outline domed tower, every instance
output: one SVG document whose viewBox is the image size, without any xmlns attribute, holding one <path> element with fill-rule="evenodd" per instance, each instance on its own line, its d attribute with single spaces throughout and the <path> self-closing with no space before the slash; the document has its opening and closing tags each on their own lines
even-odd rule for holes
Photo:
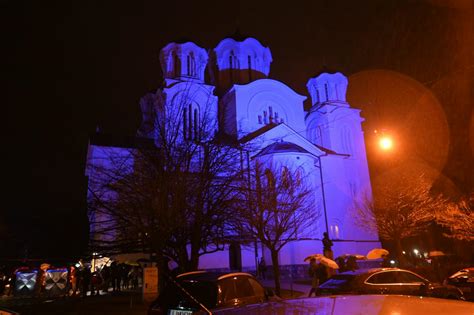
<svg viewBox="0 0 474 315">
<path fill-rule="evenodd" d="M 208 55 L 205 49 L 202 48 L 191 42 L 179 43 L 172 42 L 165 46 L 160 52 L 159 58 L 165 81 L 171 80 L 188 81 L 192 81 L 204 83 L 204 72 L 206 68 L 208 60 Z"/>
<path fill-rule="evenodd" d="M 353 154 L 352 145 L 347 137 L 351 137 L 350 130 L 354 131 L 361 130 L 360 125 L 362 121 L 359 115 L 359 110 L 352 109 L 346 101 L 346 94 L 348 82 L 347 78 L 342 74 L 338 72 L 333 74 L 327 73 L 323 73 L 316 77 L 310 79 L 307 84 L 307 88 L 312 100 L 312 106 L 306 118 L 307 138 L 314 143 L 320 146 L 342 153 Z"/>
<path fill-rule="evenodd" d="M 262 45 L 258 40 L 249 37 L 242 41 L 239 41 L 232 38 L 227 38 L 223 40 L 214 48 L 212 57 L 213 61 L 211 73 L 219 94 L 223 94 L 234 84 L 246 84 L 255 80 L 268 77 L 270 70 L 270 64 L 272 61 L 272 56 L 269 48 Z"/>
<path fill-rule="evenodd" d="M 171 42 L 160 51 L 159 57 L 164 78 L 164 86 L 156 91 L 156 93 L 143 97 L 141 102 L 143 121 L 139 134 L 150 137 L 153 132 L 155 137 L 163 136 L 163 132 L 157 131 L 157 125 L 163 130 L 179 131 L 179 141 L 200 141 L 212 137 L 217 130 L 217 98 L 214 94 L 214 86 L 205 84 L 205 70 L 209 59 L 206 50 L 191 42 L 179 43 Z"/>
<path fill-rule="evenodd" d="M 337 233 L 347 239 L 354 239 L 377 240 L 377 235 L 361 229 L 354 224 L 350 211 L 353 206 L 355 200 L 371 200 L 372 195 L 362 123 L 364 119 L 360 116 L 360 109 L 352 108 L 346 100 L 348 81 L 342 73 L 323 73 L 316 77 L 310 79 L 306 85 L 312 100 L 312 106 L 305 119 L 306 125 L 307 138 L 313 143 L 336 154 L 322 158 L 322 167 L 323 177 L 327 182 L 325 186 L 330 236 L 334 237 Z"/>
</svg>

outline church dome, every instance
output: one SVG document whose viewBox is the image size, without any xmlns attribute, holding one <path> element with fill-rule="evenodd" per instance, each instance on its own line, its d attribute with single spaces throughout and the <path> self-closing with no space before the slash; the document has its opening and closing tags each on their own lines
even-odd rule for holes
<svg viewBox="0 0 474 315">
<path fill-rule="evenodd" d="M 246 38 L 246 39 L 239 41 L 232 38 L 226 38 L 219 43 L 214 50 L 216 58 L 217 67 L 219 71 L 230 69 L 243 70 L 252 70 L 260 72 L 267 76 L 269 75 L 270 69 L 270 64 L 272 61 L 272 56 L 269 48 L 264 46 L 257 40 L 251 37 Z"/>
<path fill-rule="evenodd" d="M 208 60 L 208 55 L 205 49 L 198 46 L 192 42 L 189 41 L 185 42 L 174 42 L 170 43 L 161 49 L 159 57 L 162 70 L 165 79 L 175 79 L 185 81 L 195 81 L 204 82 L 204 72 L 206 68 Z"/>
</svg>

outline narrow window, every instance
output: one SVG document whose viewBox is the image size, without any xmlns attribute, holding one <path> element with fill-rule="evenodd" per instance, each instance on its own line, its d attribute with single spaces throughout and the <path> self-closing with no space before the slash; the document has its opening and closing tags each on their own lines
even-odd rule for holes
<svg viewBox="0 0 474 315">
<path fill-rule="evenodd" d="M 233 62 L 233 58 L 232 53 L 229 57 L 229 66 L 230 76 L 230 80 L 233 81 L 233 69 L 234 65 Z"/>
<path fill-rule="evenodd" d="M 324 86 L 325 86 L 326 101 L 329 101 L 328 85 L 326 82 Z"/>
<path fill-rule="evenodd" d="M 262 116 L 260 115 L 258 115 L 258 123 L 261 124 L 262 124 Z"/>
<path fill-rule="evenodd" d="M 179 61 L 178 57 L 175 53 L 174 58 L 174 70 L 175 76 L 180 76 Z"/>
<path fill-rule="evenodd" d="M 185 141 L 187 138 L 187 110 L 185 107 L 183 110 L 183 134 Z"/>
<path fill-rule="evenodd" d="M 198 133 L 198 110 L 196 109 L 194 109 L 194 140 L 199 140 Z"/>
<path fill-rule="evenodd" d="M 193 131 L 193 119 L 192 114 L 193 116 L 192 110 L 192 106 L 190 103 L 188 112 L 189 124 L 188 133 L 189 139 L 192 139 Z"/>
<path fill-rule="evenodd" d="M 250 82 L 252 79 L 252 70 L 251 57 L 249 54 L 248 59 L 248 78 Z"/>
<path fill-rule="evenodd" d="M 190 76 L 191 76 L 191 66 L 190 62 L 191 63 L 190 59 L 191 59 L 189 55 L 187 55 L 187 75 Z"/>
</svg>

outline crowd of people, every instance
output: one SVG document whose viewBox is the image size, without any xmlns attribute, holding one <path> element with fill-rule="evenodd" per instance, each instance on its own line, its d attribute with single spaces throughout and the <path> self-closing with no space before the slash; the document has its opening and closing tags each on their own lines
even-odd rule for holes
<svg viewBox="0 0 474 315">
<path fill-rule="evenodd" d="M 69 293 L 71 295 L 77 295 L 79 291 L 81 296 L 87 296 L 87 292 L 90 291 L 90 295 L 99 295 L 103 292 L 109 292 L 107 291 L 118 292 L 124 290 L 133 290 L 138 289 L 141 276 L 141 271 L 139 266 L 132 266 L 127 264 L 112 262 L 109 267 L 106 265 L 95 271 L 91 271 L 90 267 L 76 268 L 75 266 L 71 266 L 68 273 Z"/>
</svg>

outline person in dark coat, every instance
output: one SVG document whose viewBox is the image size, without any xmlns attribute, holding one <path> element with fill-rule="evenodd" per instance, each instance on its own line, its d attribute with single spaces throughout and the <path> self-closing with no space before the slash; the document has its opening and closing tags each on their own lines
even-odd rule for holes
<svg viewBox="0 0 474 315">
<path fill-rule="evenodd" d="M 334 259 L 332 250 L 333 242 L 330 240 L 327 232 L 324 232 L 323 235 L 322 244 L 323 242 L 323 253 L 325 257 L 332 259 Z"/>
<path fill-rule="evenodd" d="M 335 259 L 337 260 L 335 260 L 339 267 L 338 270 L 339 273 L 345 272 L 346 270 L 346 263 L 344 257 L 340 256 Z"/>
<path fill-rule="evenodd" d="M 118 291 L 120 291 L 120 268 L 116 261 L 114 261 L 111 263 L 110 270 L 110 280 L 113 292 Z"/>
<path fill-rule="evenodd" d="M 89 268 L 85 266 L 82 272 L 82 292 L 82 297 L 86 297 L 89 290 L 91 279 L 91 272 Z"/>
<path fill-rule="evenodd" d="M 320 263 L 317 263 L 316 259 L 315 258 L 311 258 L 310 263 L 309 271 L 308 271 L 311 278 L 311 288 L 308 297 L 310 297 L 314 293 L 316 297 L 318 295 L 318 291 L 319 285 L 326 281 L 327 280 L 326 267 Z"/>
<path fill-rule="evenodd" d="M 349 271 L 354 271 L 358 269 L 359 269 L 355 256 L 349 256 L 347 259 L 346 266 L 346 270 Z"/>
</svg>

